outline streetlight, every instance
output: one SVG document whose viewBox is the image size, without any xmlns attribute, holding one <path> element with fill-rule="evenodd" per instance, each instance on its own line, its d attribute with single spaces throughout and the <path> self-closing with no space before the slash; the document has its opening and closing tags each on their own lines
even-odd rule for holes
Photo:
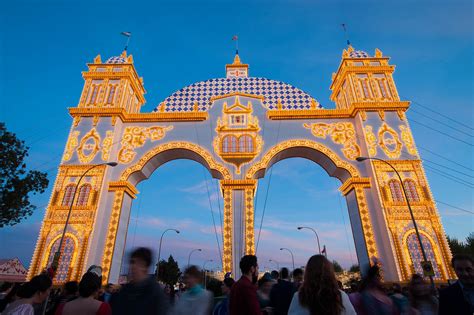
<svg viewBox="0 0 474 315">
<path fill-rule="evenodd" d="M 202 270 L 203 270 L 204 274 L 205 290 L 207 287 L 207 273 L 205 269 L 206 264 L 209 262 L 213 262 L 213 259 L 208 259 L 210 260 L 206 260 L 203 264 Z"/>
<path fill-rule="evenodd" d="M 61 254 L 61 250 L 64 240 L 70 218 L 72 211 L 72 209 L 75 203 L 75 197 L 81 181 L 86 174 L 93 169 L 100 166 L 107 165 L 113 167 L 117 166 L 119 164 L 116 162 L 109 162 L 105 163 L 102 163 L 94 165 L 87 169 L 80 177 L 74 189 L 74 190 L 71 203 L 69 207 L 68 213 L 64 227 L 57 251 L 54 256 L 52 264 L 54 274 L 56 272 L 59 262 Z"/>
<path fill-rule="evenodd" d="M 189 253 L 188 260 L 188 264 L 186 265 L 190 266 L 190 262 L 191 256 L 193 252 L 198 251 L 202 252 L 202 249 L 198 248 L 200 249 L 194 249 Z"/>
<path fill-rule="evenodd" d="M 425 262 L 428 261 L 427 258 L 421 238 L 416 221 L 415 220 L 413 212 L 404 186 L 401 176 L 393 165 L 387 161 L 379 158 L 371 157 L 358 157 L 355 159 L 359 162 L 361 162 L 367 160 L 375 160 L 380 161 L 388 165 L 397 175 L 398 176 L 407 205 L 411 218 L 416 233 L 420 248 L 421 248 L 423 258 Z M 432 287 L 434 288 L 434 281 L 432 276 L 431 275 L 429 276 Z"/>
<path fill-rule="evenodd" d="M 277 261 L 270 259 L 269 258 L 269 262 L 275 263 L 277 267 L 278 270 L 280 270 L 279 263 Z"/>
<path fill-rule="evenodd" d="M 318 247 L 319 254 L 321 254 L 321 251 L 319 238 L 318 234 L 315 229 L 314 229 L 310 227 L 304 226 L 300 226 L 296 228 L 299 230 L 306 229 L 312 230 L 316 236 Z"/>
<path fill-rule="evenodd" d="M 161 255 L 162 241 L 164 234 L 168 231 L 175 231 L 178 235 L 180 232 L 180 231 L 176 229 L 172 228 L 168 228 L 170 229 L 166 229 L 162 234 L 160 238 L 159 248 L 158 255 L 158 261 L 156 265 L 156 274 L 157 278 L 159 274 L 159 266 Z"/>
<path fill-rule="evenodd" d="M 292 260 L 292 265 L 294 271 L 295 269 L 294 256 L 291 250 L 287 248 L 280 248 L 281 251 L 286 250 L 291 254 Z"/>
</svg>

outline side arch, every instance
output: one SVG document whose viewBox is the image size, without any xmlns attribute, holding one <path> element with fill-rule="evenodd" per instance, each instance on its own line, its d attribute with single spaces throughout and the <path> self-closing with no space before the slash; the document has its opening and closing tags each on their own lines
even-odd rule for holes
<svg viewBox="0 0 474 315">
<path fill-rule="evenodd" d="M 80 248 L 79 249 L 80 242 L 76 235 L 66 231 L 64 240 L 66 241 L 68 238 L 72 240 L 74 245 L 74 249 L 73 253 L 69 262 L 68 271 L 68 277 L 77 271 L 75 269 L 73 266 L 77 265 L 77 261 L 78 255 Z M 53 254 L 52 250 L 54 246 L 61 238 L 62 234 L 59 234 L 50 240 L 44 252 L 43 257 L 41 261 L 40 270 L 42 270 L 47 267 L 48 262 Z M 64 253 L 61 254 L 64 255 Z M 60 262 L 61 264 L 61 259 Z"/>
<path fill-rule="evenodd" d="M 343 183 L 350 178 L 353 177 L 359 178 L 360 176 L 359 171 L 351 164 L 343 160 L 329 148 L 322 144 L 314 141 L 302 139 L 284 141 L 270 148 L 263 156 L 260 161 L 256 163 L 247 171 L 246 176 L 247 179 L 255 179 L 263 177 L 265 174 L 266 170 L 276 163 L 287 158 L 298 157 L 309 159 L 320 165 L 330 176 L 338 178 Z"/>
<path fill-rule="evenodd" d="M 231 179 L 231 174 L 225 166 L 217 162 L 208 151 L 200 146 L 190 142 L 180 141 L 178 142 L 170 142 L 162 144 L 146 152 L 136 164 L 124 170 L 120 177 L 120 181 L 127 181 L 134 185 L 147 178 L 160 166 L 170 161 L 178 159 L 188 159 L 193 160 L 201 164 L 208 169 L 214 178 L 223 179 Z"/>
</svg>

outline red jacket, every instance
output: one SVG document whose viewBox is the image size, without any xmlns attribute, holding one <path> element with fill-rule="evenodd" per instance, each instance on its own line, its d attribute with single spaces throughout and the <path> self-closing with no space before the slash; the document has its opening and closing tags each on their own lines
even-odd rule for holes
<svg viewBox="0 0 474 315">
<path fill-rule="evenodd" d="M 243 276 L 232 286 L 230 295 L 229 308 L 230 315 L 262 315 L 259 304 L 257 296 L 257 291 L 256 286 L 252 284 L 250 280 L 247 277 Z"/>
</svg>

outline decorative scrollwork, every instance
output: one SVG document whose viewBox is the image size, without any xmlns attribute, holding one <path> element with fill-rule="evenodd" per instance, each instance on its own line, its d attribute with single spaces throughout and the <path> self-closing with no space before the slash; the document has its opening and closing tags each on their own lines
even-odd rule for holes
<svg viewBox="0 0 474 315">
<path fill-rule="evenodd" d="M 399 158 L 401 153 L 402 145 L 399 139 L 397 132 L 385 123 L 383 123 L 378 132 L 379 145 L 388 157 L 393 159 L 395 158 Z"/>
<path fill-rule="evenodd" d="M 368 153 L 371 158 L 377 154 L 377 140 L 375 134 L 373 133 L 372 126 L 367 125 L 364 129 L 365 133 L 365 137 L 368 149 Z"/>
<path fill-rule="evenodd" d="M 406 147 L 408 152 L 412 155 L 417 156 L 418 156 L 418 154 L 415 146 L 413 137 L 409 129 L 404 125 L 400 125 L 399 128 L 401 131 L 401 136 L 402 140 Z"/>
<path fill-rule="evenodd" d="M 80 133 L 79 131 L 73 131 L 70 136 L 66 145 L 66 149 L 64 154 L 63 157 L 63 162 L 68 161 L 71 159 L 75 149 L 78 145 L 79 144 L 78 137 Z"/>
<path fill-rule="evenodd" d="M 339 144 L 343 145 L 342 151 L 345 157 L 351 160 L 355 160 L 360 154 L 360 149 L 356 141 L 356 136 L 353 124 L 349 122 L 338 122 L 330 124 L 324 123 L 303 124 L 304 127 L 311 130 L 312 134 L 316 137 L 325 139 L 327 135 L 330 135 L 333 142 Z"/>
<path fill-rule="evenodd" d="M 102 159 L 103 161 L 107 161 L 109 159 L 111 147 L 113 143 L 113 131 L 107 131 L 106 134 L 106 136 L 103 141 L 102 146 Z"/>
<path fill-rule="evenodd" d="M 166 134 L 166 132 L 172 130 L 174 126 L 161 127 L 163 126 L 145 127 L 140 127 L 137 126 L 133 127 L 126 127 L 121 141 L 122 148 L 119 150 L 118 159 L 121 163 L 128 163 L 132 161 L 136 155 L 135 148 L 143 146 L 148 138 L 152 141 L 160 140 L 164 138 Z"/>
<path fill-rule="evenodd" d="M 92 161 L 97 153 L 100 149 L 100 142 L 101 140 L 99 135 L 95 128 L 93 128 L 86 134 L 84 136 L 81 140 L 80 144 L 77 150 L 78 156 L 81 163 L 88 163 Z"/>
</svg>

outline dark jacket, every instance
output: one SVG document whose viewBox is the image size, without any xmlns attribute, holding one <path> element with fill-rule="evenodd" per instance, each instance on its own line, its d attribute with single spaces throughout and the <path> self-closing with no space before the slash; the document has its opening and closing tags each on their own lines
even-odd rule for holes
<svg viewBox="0 0 474 315">
<path fill-rule="evenodd" d="M 231 291 L 229 305 L 229 315 L 262 315 L 259 305 L 256 287 L 247 277 L 243 276 L 232 286 Z"/>
<path fill-rule="evenodd" d="M 457 281 L 456 283 L 440 291 L 439 306 L 439 315 L 449 315 L 453 314 L 460 315 L 472 315 L 474 310 L 471 310 L 471 307 L 464 296 L 461 286 Z"/>
<path fill-rule="evenodd" d="M 279 280 L 278 283 L 273 286 L 270 295 L 270 306 L 274 308 L 274 315 L 287 315 L 293 297 L 295 292 L 296 292 L 296 288 L 293 283 L 285 280 Z"/>
<path fill-rule="evenodd" d="M 162 289 L 151 275 L 149 278 L 140 283 L 135 284 L 131 283 L 125 284 L 120 291 L 112 296 L 110 303 L 114 315 L 138 314 L 145 315 L 163 315 L 167 313 L 168 307 L 168 302 Z"/>
</svg>

